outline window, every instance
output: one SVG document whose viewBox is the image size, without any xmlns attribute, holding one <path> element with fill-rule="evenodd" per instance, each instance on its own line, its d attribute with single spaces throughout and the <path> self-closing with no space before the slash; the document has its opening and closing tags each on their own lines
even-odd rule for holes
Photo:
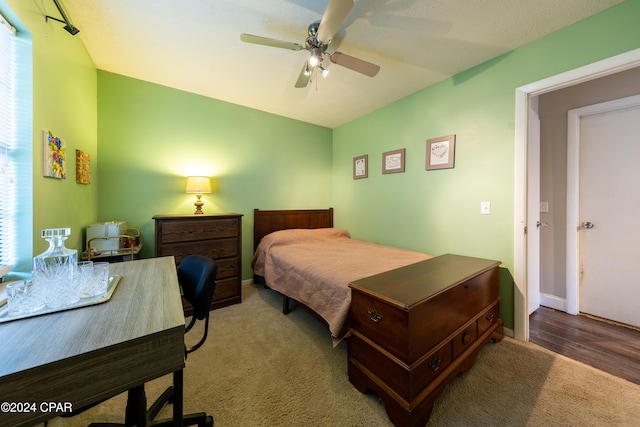
<svg viewBox="0 0 640 427">
<path fill-rule="evenodd" d="M 16 31 L 1 14 L 0 16 L 0 201 L 0 265 L 13 265 L 16 261 L 15 243 L 16 239 L 14 222 L 15 222 L 16 191 L 14 170 L 16 170 L 11 158 L 16 140 L 16 62 L 15 41 Z"/>
<path fill-rule="evenodd" d="M 13 269 L 12 276 L 29 275 L 32 269 L 33 237 L 33 79 L 33 52 L 31 35 L 4 2 L 0 2 L 0 236 L 0 265 L 11 265 Z M 8 23 L 7 19 L 11 20 L 13 26 Z"/>
</svg>

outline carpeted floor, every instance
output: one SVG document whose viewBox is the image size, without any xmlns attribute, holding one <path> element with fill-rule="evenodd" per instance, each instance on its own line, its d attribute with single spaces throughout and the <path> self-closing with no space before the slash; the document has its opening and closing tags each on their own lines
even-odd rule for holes
<svg viewBox="0 0 640 427">
<path fill-rule="evenodd" d="M 327 327 L 299 306 L 286 316 L 281 313 L 281 297 L 273 291 L 252 285 L 243 285 L 243 303 L 213 311 L 209 339 L 202 348 L 188 356 L 185 372 L 185 412 L 204 411 L 214 416 L 217 427 L 290 426 L 391 426 L 382 404 L 374 394 L 362 394 L 352 387 L 347 377 L 347 347 L 345 342 L 333 349 Z M 485 346 L 473 368 L 455 379 L 438 398 L 428 426 L 636 426 L 640 419 L 640 386 L 607 374 L 534 345 L 505 338 L 502 342 Z M 120 395 L 76 417 L 50 420 L 49 427 L 84 426 L 93 421 L 122 421 L 126 396 Z M 147 384 L 147 396 L 150 402 L 171 382 L 171 375 Z M 170 417 L 170 408 L 165 408 L 162 415 Z"/>
</svg>

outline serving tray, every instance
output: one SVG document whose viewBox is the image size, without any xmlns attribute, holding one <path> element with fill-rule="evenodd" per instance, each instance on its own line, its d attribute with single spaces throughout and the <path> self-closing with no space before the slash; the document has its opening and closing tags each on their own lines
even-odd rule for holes
<svg viewBox="0 0 640 427">
<path fill-rule="evenodd" d="M 88 298 L 81 298 L 77 303 L 62 307 L 54 308 L 45 307 L 36 311 L 28 313 L 13 315 L 9 316 L 8 305 L 6 302 L 0 304 L 0 323 L 31 317 L 57 312 L 63 311 L 104 303 L 110 299 L 121 278 L 119 275 L 109 276 L 109 281 L 107 291 L 101 295 Z"/>
</svg>

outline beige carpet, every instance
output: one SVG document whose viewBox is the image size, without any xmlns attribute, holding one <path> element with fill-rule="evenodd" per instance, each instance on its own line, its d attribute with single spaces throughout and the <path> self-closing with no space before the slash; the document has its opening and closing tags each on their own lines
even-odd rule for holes
<svg viewBox="0 0 640 427">
<path fill-rule="evenodd" d="M 350 385 L 347 374 L 347 348 L 344 342 L 333 349 L 327 327 L 298 306 L 287 317 L 280 313 L 282 300 L 275 292 L 252 285 L 243 285 L 243 304 L 213 311 L 210 335 L 206 344 L 188 357 L 185 372 L 185 412 L 204 411 L 214 416 L 218 427 L 291 426 L 391 426 L 380 400 L 373 394 L 362 394 Z M 438 398 L 428 426 L 634 426 L 640 424 L 640 387 L 536 346 L 506 338 L 501 343 L 489 344 L 480 354 L 474 367 L 454 380 Z M 49 421 L 48 426 L 83 426 L 93 421 L 121 421 L 124 413 L 124 394 L 71 419 L 60 418 Z M 169 375 L 147 385 L 148 400 L 152 400 L 171 382 Z M 171 410 L 166 407 L 162 415 L 169 416 Z"/>
</svg>

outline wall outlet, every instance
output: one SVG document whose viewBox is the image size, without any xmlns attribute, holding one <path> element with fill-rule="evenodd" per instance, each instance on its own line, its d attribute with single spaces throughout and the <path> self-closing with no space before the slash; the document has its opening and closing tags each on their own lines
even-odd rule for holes
<svg viewBox="0 0 640 427">
<path fill-rule="evenodd" d="M 483 201 L 482 203 L 481 201 L 481 214 L 485 215 L 489 215 L 491 212 L 491 203 L 487 201 Z"/>
</svg>

